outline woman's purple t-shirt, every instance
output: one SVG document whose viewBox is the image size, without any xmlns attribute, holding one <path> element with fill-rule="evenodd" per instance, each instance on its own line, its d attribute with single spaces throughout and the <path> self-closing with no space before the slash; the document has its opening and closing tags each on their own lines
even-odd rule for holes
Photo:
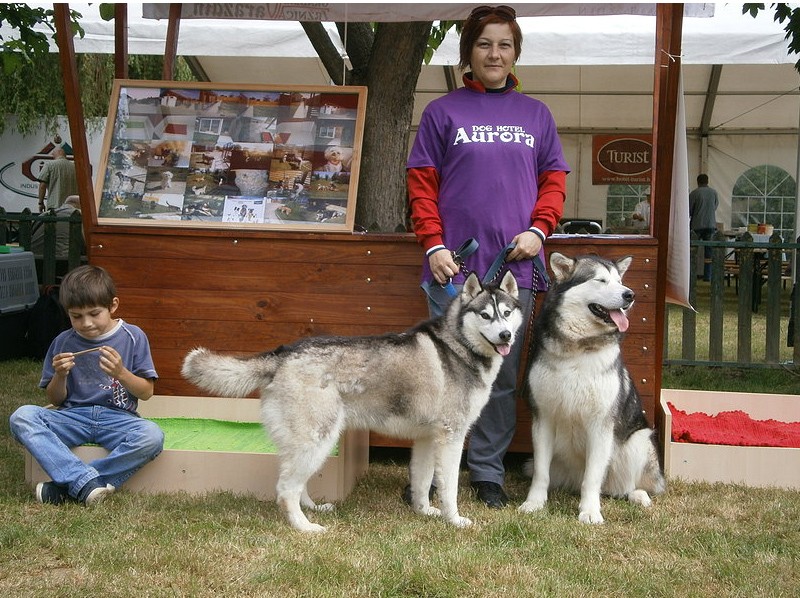
<svg viewBox="0 0 800 598">
<path fill-rule="evenodd" d="M 517 235 L 532 226 L 530 218 L 538 196 L 538 176 L 545 171 L 569 171 L 562 149 L 555 122 L 547 106 L 538 100 L 512 90 L 504 93 L 486 93 L 462 87 L 428 104 L 422 116 L 416 138 L 407 164 L 408 168 L 435 167 L 440 177 L 438 207 L 443 227 L 444 242 L 448 249 L 457 249 L 467 238 L 475 238 L 479 244 L 479 250 L 465 261 L 466 270 L 476 272 L 481 279 L 502 249 Z M 508 264 L 521 288 L 532 288 L 532 263 L 527 260 Z M 423 282 L 433 280 L 427 259 L 423 262 Z M 460 273 L 452 282 L 463 283 L 464 277 Z"/>
</svg>

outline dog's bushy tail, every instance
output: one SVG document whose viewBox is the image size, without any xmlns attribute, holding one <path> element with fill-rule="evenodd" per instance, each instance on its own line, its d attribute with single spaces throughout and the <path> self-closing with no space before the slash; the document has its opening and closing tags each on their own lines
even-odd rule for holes
<svg viewBox="0 0 800 598">
<path fill-rule="evenodd" d="M 270 362 L 261 356 L 243 357 L 229 356 L 216 353 L 204 348 L 196 348 L 189 352 L 183 362 L 181 372 L 184 378 L 203 390 L 220 397 L 245 397 L 269 383 L 272 377 L 273 369 Z"/>
</svg>

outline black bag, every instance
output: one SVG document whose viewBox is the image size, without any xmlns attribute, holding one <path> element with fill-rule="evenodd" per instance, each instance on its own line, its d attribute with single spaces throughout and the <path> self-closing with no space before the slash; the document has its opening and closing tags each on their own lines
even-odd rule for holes
<svg viewBox="0 0 800 598">
<path fill-rule="evenodd" d="M 69 319 L 58 298 L 59 288 L 56 284 L 45 287 L 30 312 L 25 342 L 28 356 L 37 359 L 44 359 L 50 345 L 57 335 L 70 327 Z"/>
</svg>

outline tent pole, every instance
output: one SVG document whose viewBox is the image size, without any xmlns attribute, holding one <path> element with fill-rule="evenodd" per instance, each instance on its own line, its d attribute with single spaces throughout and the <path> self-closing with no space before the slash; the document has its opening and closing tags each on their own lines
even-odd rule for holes
<svg viewBox="0 0 800 598">
<path fill-rule="evenodd" d="M 114 4 L 114 29 L 115 51 L 115 78 L 120 79 L 127 79 L 129 71 L 128 68 L 128 16 L 126 3 Z"/>
<path fill-rule="evenodd" d="M 170 3 L 169 17 L 164 57 L 162 78 L 169 81 L 174 80 L 175 63 L 177 54 L 177 50 L 182 6 L 180 3 Z"/>
<path fill-rule="evenodd" d="M 708 173 L 708 136 L 704 134 L 701 138 L 701 144 L 700 153 L 699 168 L 698 173 Z"/>
<path fill-rule="evenodd" d="M 797 146 L 796 163 L 795 186 L 795 214 L 794 237 L 791 241 L 796 241 L 800 235 L 800 108 L 798 111 L 798 129 Z M 793 279 L 797 270 L 796 265 L 793 263 L 792 273 Z M 793 282 L 797 282 L 795 279 Z"/>
<path fill-rule="evenodd" d="M 65 3 L 54 3 L 54 19 L 60 64 L 62 73 L 66 107 L 76 172 L 87 254 L 90 260 L 93 249 L 91 242 L 91 234 L 97 223 L 97 213 L 93 188 L 91 169 L 77 69 L 69 11 L 69 5 Z"/>
<path fill-rule="evenodd" d="M 650 230 L 658 242 L 656 280 L 655 347 L 654 393 L 656 404 L 654 423 L 660 428 L 663 424 L 658 407 L 661 391 L 665 317 L 670 215 L 678 92 L 680 75 L 683 4 L 656 3 L 656 30 L 654 72 L 654 85 L 652 179 L 651 183 L 653 219 Z"/>
</svg>

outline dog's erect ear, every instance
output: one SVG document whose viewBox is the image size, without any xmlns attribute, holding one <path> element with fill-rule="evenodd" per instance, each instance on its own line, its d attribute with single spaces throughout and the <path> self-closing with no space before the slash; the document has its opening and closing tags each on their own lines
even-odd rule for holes
<svg viewBox="0 0 800 598">
<path fill-rule="evenodd" d="M 632 256 L 627 256 L 622 258 L 621 258 L 616 261 L 616 266 L 620 273 L 620 277 L 624 275 L 632 262 Z"/>
<path fill-rule="evenodd" d="M 550 256 L 550 265 L 556 281 L 561 281 L 567 278 L 571 274 L 575 267 L 576 261 L 574 259 L 557 252 L 553 252 Z"/>
<path fill-rule="evenodd" d="M 473 272 L 469 274 L 469 275 L 464 284 L 462 292 L 470 299 L 471 299 L 478 295 L 483 289 L 481 283 L 476 274 Z"/>
<path fill-rule="evenodd" d="M 503 291 L 515 298 L 518 298 L 519 292 L 518 285 L 516 279 L 511 271 L 507 271 L 503 277 L 500 283 L 499 288 Z"/>
</svg>

